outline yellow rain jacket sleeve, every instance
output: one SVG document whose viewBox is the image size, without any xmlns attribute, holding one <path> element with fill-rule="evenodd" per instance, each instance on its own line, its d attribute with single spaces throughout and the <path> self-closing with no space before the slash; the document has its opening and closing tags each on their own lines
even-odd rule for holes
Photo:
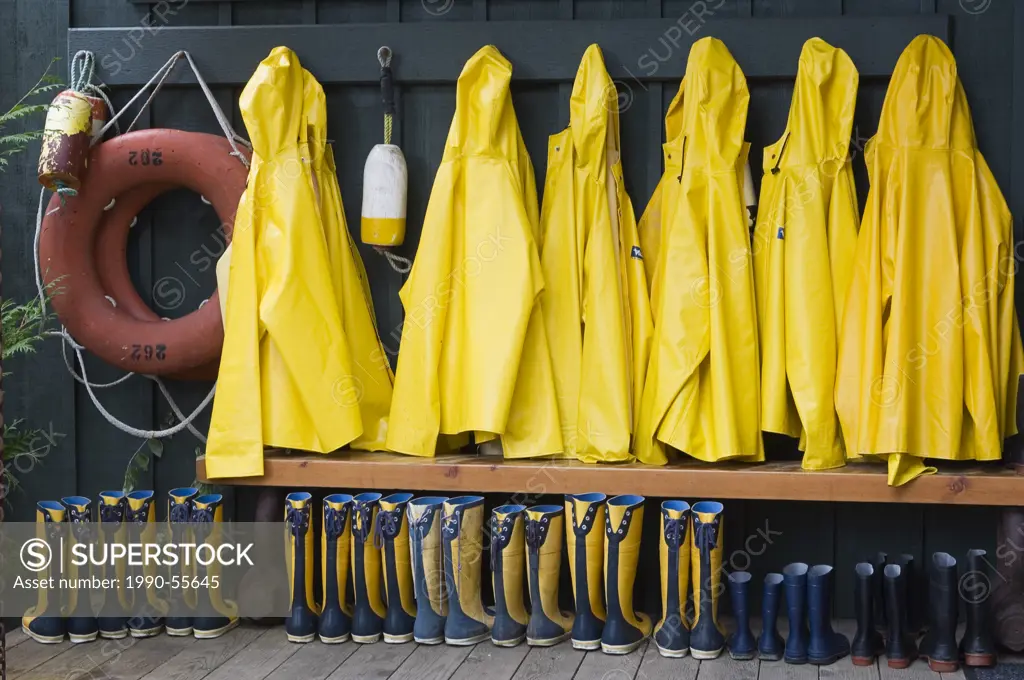
<svg viewBox="0 0 1024 680">
<path fill-rule="evenodd" d="M 865 151 L 871 185 L 859 238 L 852 281 L 843 319 L 835 400 L 849 451 L 888 459 L 889 483 L 898 486 L 935 469 L 926 466 L 922 458 L 995 460 L 1001 457 L 1003 438 L 1015 431 L 1016 386 L 1022 363 L 1021 341 L 1013 304 L 1012 229 L 1008 207 L 976 145 L 970 113 L 951 51 L 938 37 L 919 36 L 907 47 L 896 66 L 886 96 L 877 133 Z"/>
<path fill-rule="evenodd" d="M 545 283 L 542 304 L 551 353 L 565 453 L 588 462 L 631 461 L 630 445 L 640 401 L 652 330 L 643 259 L 631 204 L 623 186 L 615 86 L 607 73 L 599 46 L 589 46 L 580 65 L 570 101 L 570 127 L 550 138 L 547 174 L 541 223 L 542 241 L 541 262 Z"/>
<path fill-rule="evenodd" d="M 803 46 L 786 130 L 780 140 L 765 149 L 759 210 L 753 245 L 761 357 L 762 430 L 801 438 L 804 469 L 819 470 L 845 465 L 844 447 L 834 403 L 838 334 L 856 245 L 859 216 L 849 150 L 859 76 L 848 54 L 815 37 Z"/>
<path fill-rule="evenodd" d="M 320 203 L 320 211 L 330 262 L 330 270 L 334 293 L 340 311 L 343 330 L 348 343 L 353 371 L 350 379 L 339 384 L 335 391 L 336 399 L 359 405 L 364 433 L 350 443 L 350 447 L 359 450 L 384 450 L 392 393 L 393 375 L 378 334 L 369 286 L 363 262 L 347 228 L 332 148 L 327 142 L 326 101 L 323 88 L 309 72 L 304 71 L 307 122 L 309 126 L 309 142 L 315 185 Z"/>
<path fill-rule="evenodd" d="M 321 227 L 306 143 L 302 67 L 293 51 L 279 46 L 261 63 L 240 96 L 240 109 L 253 144 L 253 157 L 246 189 L 236 213 L 226 313 L 225 340 L 207 447 L 207 471 L 212 478 L 262 475 L 264 444 L 329 453 L 363 434 L 358 405 L 337 398 L 337 389 L 354 375 L 332 287 L 329 256 Z M 268 365 L 271 348 L 277 353 L 273 367 Z"/>
<path fill-rule="evenodd" d="M 387 438 L 387 448 L 412 455 L 433 456 L 440 436 L 476 431 L 480 442 L 499 435 L 506 457 L 549 455 L 563 451 L 549 351 L 539 299 L 543 284 L 537 245 L 539 226 L 533 171 L 520 134 L 509 91 L 511 66 L 493 45 L 480 49 L 465 65 L 457 85 L 456 111 L 428 204 L 416 260 L 400 295 L 406 312 Z"/>
<path fill-rule="evenodd" d="M 741 167 L 745 146 L 743 139 L 749 95 L 743 74 L 722 41 L 706 37 L 693 44 L 687 66 L 682 119 L 682 169 L 672 222 L 663 228 L 655 277 L 654 338 L 643 396 L 635 454 L 641 461 L 658 465 L 667 462 L 664 446 L 668 444 L 694 457 L 710 462 L 729 459 L 763 461 L 760 421 L 759 366 L 757 325 L 747 212 L 743 200 Z"/>
</svg>

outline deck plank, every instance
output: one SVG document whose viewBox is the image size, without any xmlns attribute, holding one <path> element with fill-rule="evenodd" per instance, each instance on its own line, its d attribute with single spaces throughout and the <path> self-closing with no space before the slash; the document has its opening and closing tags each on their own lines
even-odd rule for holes
<svg viewBox="0 0 1024 680">
<path fill-rule="evenodd" d="M 708 661 L 701 661 L 697 680 L 758 680 L 758 660 L 742 661 L 737 661 L 730 658 L 727 653 L 717 659 Z"/>
<path fill-rule="evenodd" d="M 682 658 L 669 658 L 661 656 L 655 644 L 650 644 L 646 651 L 636 676 L 636 680 L 696 680 L 700 665 L 699 661 L 688 655 Z"/>
<path fill-rule="evenodd" d="M 301 645 L 289 642 L 283 628 L 275 627 L 268 630 L 248 644 L 245 648 L 209 675 L 204 680 L 262 680 L 272 673 L 301 649 Z"/>
<path fill-rule="evenodd" d="M 448 680 L 463 663 L 473 650 L 475 646 L 423 645 L 419 645 L 391 677 L 392 680 Z M 489 642 L 484 642 L 483 645 L 494 646 Z"/>
<path fill-rule="evenodd" d="M 235 629 L 218 638 L 212 639 L 196 640 L 194 645 L 190 645 L 144 676 L 145 680 L 200 680 L 225 663 L 246 647 L 255 639 L 265 632 L 264 629 L 245 626 Z M 155 645 L 163 641 L 149 640 Z"/>
<path fill-rule="evenodd" d="M 514 676 L 512 680 L 571 680 L 583 662 L 587 653 L 573 649 L 571 644 L 563 644 L 552 647 L 535 647 L 531 648 Z"/>
<path fill-rule="evenodd" d="M 520 667 L 531 649 L 527 645 L 521 644 L 515 647 L 501 647 L 485 642 L 476 646 L 451 678 L 451 680 L 510 680 Z"/>
<path fill-rule="evenodd" d="M 757 678 L 759 680 L 819 680 L 818 666 L 807 664 L 798 665 L 788 664 L 782 661 L 760 663 Z M 718 662 L 716 661 L 706 662 L 713 664 Z"/>
<path fill-rule="evenodd" d="M 329 676 L 328 680 L 371 680 L 376 679 L 383 680 L 390 677 L 414 651 L 417 645 L 411 644 L 405 644 L 395 645 L 378 642 L 378 643 L 361 645 Z"/>
<path fill-rule="evenodd" d="M 929 668 L 927 662 L 919 658 L 907 668 L 899 670 L 889 668 L 884 656 L 879 661 L 880 680 L 941 680 L 941 676 Z"/>
<path fill-rule="evenodd" d="M 6 649 L 9 650 L 20 645 L 29 639 L 29 638 L 22 628 L 18 627 L 6 632 L 5 639 Z"/>
<path fill-rule="evenodd" d="M 7 671 L 9 680 L 13 680 L 70 649 L 72 645 L 68 640 L 57 644 L 42 644 L 33 640 L 18 647 L 8 652 L 7 659 Z"/>
<path fill-rule="evenodd" d="M 587 653 L 585 658 L 574 676 L 574 680 L 632 680 L 636 675 L 645 654 L 648 644 L 646 640 L 639 648 L 626 655 L 612 655 L 597 651 Z"/>
<path fill-rule="evenodd" d="M 870 666 L 857 666 L 853 664 L 850 655 L 841 659 L 834 664 L 820 667 L 819 672 L 819 680 L 880 680 L 878 662 Z"/>
<path fill-rule="evenodd" d="M 329 645 L 318 642 L 296 645 L 299 649 L 268 675 L 266 680 L 323 680 L 332 674 L 348 659 L 356 652 L 359 645 L 353 642 Z M 250 680 L 248 676 L 239 675 L 235 677 L 245 680 Z"/>
<path fill-rule="evenodd" d="M 69 646 L 65 651 L 33 669 L 19 676 L 21 680 L 52 680 L 70 677 L 87 677 L 93 670 L 110 660 L 104 656 L 101 645 L 106 644 L 112 647 L 117 646 L 112 653 L 122 653 L 142 642 L 134 638 L 128 637 L 117 641 L 110 640 L 101 642 L 101 644 L 85 643 Z"/>
</svg>

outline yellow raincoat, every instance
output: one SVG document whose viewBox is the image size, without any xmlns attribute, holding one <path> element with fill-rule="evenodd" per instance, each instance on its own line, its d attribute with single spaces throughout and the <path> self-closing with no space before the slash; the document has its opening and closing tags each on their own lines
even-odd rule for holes
<svg viewBox="0 0 1024 680">
<path fill-rule="evenodd" d="M 844 447 L 834 403 L 838 335 L 856 247 L 859 214 L 849 149 L 859 76 L 848 54 L 815 37 L 803 45 L 786 131 L 778 141 L 764 149 L 760 206 L 753 247 L 762 364 L 761 382 L 763 430 L 801 438 L 804 468 L 817 471 L 845 465 Z"/>
<path fill-rule="evenodd" d="M 652 323 L 642 255 L 633 210 L 623 182 L 615 85 L 607 73 L 600 47 L 591 44 L 581 62 L 570 101 L 570 126 L 549 139 L 548 164 L 541 220 L 541 260 L 545 286 L 542 303 L 551 353 L 565 453 L 588 462 L 631 461 L 630 444 L 637 420 L 650 346 Z"/>
<path fill-rule="evenodd" d="M 428 204 L 418 250 L 410 275 L 400 294 L 405 314 L 387 441 L 388 449 L 428 457 L 451 444 L 438 436 L 475 432 L 478 443 L 499 437 L 505 457 L 550 455 L 563 451 L 551 363 L 539 297 L 544 287 L 538 251 L 539 219 L 533 171 L 514 113 L 510 91 L 511 65 L 492 45 L 480 49 L 466 64 L 458 80 L 456 110 Z"/>
<path fill-rule="evenodd" d="M 743 167 L 744 131 L 749 97 L 744 75 L 723 43 L 715 38 L 704 38 L 693 44 L 687 66 L 679 145 L 671 151 L 680 154 L 681 168 L 669 222 L 663 225 L 653 285 L 654 339 L 643 396 L 635 453 L 642 462 L 666 464 L 665 444 L 702 460 L 763 460 L 760 413 L 758 338 L 749 234 L 739 168 Z"/>
<path fill-rule="evenodd" d="M 999 460 L 1004 437 L 1015 433 L 1016 386 L 1024 359 L 1014 305 L 1014 270 L 1011 216 L 993 176 L 976 145 L 970 111 L 953 56 L 941 39 L 921 35 L 909 44 L 896 66 L 886 95 L 878 131 L 865 150 L 870 188 L 859 237 L 851 286 L 844 311 L 835 399 L 849 453 L 874 454 L 888 458 L 889 484 L 900 485 L 929 470 L 922 458 Z"/>
<path fill-rule="evenodd" d="M 240 96 L 240 108 L 254 148 L 246 191 L 241 198 L 235 219 L 226 308 L 225 339 L 207 447 L 207 470 L 210 478 L 252 476 L 263 474 L 263 446 L 276 446 L 328 453 L 364 436 L 359 400 L 351 398 L 351 388 L 360 379 L 345 331 L 334 290 L 334 274 L 320 217 L 307 139 L 312 128 L 315 140 L 324 139 L 316 129 L 324 120 L 323 113 L 310 109 L 304 89 L 305 74 L 294 52 L 278 46 L 259 66 Z M 375 430 L 362 441 L 369 447 L 381 438 Z"/>
</svg>

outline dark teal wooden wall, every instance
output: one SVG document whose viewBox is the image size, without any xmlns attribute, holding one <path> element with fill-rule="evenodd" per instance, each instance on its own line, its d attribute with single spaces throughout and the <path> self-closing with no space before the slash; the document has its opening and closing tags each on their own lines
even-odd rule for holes
<svg viewBox="0 0 1024 680">
<path fill-rule="evenodd" d="M 1009 0 L 705 0 L 400 0 L 302 0 L 174 1 L 160 5 L 117 0 L 0 0 L 0 106 L 10 105 L 54 56 L 66 57 L 67 28 L 123 26 L 125 39 L 110 45 L 106 63 L 132 60 L 147 49 L 147 36 L 167 26 L 296 24 L 362 22 L 477 21 L 678 17 L 702 4 L 715 14 L 696 28 L 700 35 L 715 35 L 715 17 L 951 16 L 952 45 L 972 107 L 979 143 L 1016 214 L 1024 210 L 1024 11 L 1024 6 Z M 941 549 L 960 555 L 969 547 L 995 548 L 996 508 L 733 501 L 726 503 L 730 555 L 749 541 L 750 559 L 737 552 L 733 567 L 748 567 L 758 577 L 791 561 L 833 562 L 840 566 L 839 610 L 851 608 L 850 564 L 878 550 L 923 555 Z M 55 340 L 37 356 L 10 362 L 15 375 L 6 381 L 6 418 L 24 417 L 32 424 L 61 434 L 42 466 L 24 475 L 24 490 L 11 498 L 13 519 L 27 519 L 35 499 L 77 493 L 93 496 L 102 489 L 121 486 L 126 464 L 141 442 L 114 429 L 95 411 L 85 391 L 66 372 Z M 185 294 L 183 305 L 157 311 L 173 317 L 195 308 L 214 289 L 214 263 L 223 248 L 213 211 L 185 191 L 162 197 L 142 214 L 132 234 L 129 253 L 133 278 L 146 301 L 160 303 L 169 281 Z M 401 87 L 397 135 L 408 160 L 410 178 L 408 256 L 414 255 L 422 216 L 454 107 L 454 87 L 446 84 Z M 377 86 L 329 86 L 330 125 L 350 227 L 357 227 L 363 159 L 382 133 Z M 660 176 L 662 116 L 678 84 L 622 82 L 629 103 L 621 118 L 626 181 L 639 215 Z M 3 295 L 23 300 L 34 295 L 32 245 L 37 193 L 34 151 L 22 157 L 1 177 Z M 516 110 L 542 186 L 547 137 L 566 124 L 569 87 L 564 84 L 529 83 L 515 86 Z M 754 160 L 783 130 L 792 91 L 791 80 L 752 80 L 748 132 Z M 171 421 L 170 409 L 150 382 L 138 377 L 100 394 L 109 411 L 139 427 L 164 427 Z M 198 87 L 169 88 L 143 117 L 140 124 L 216 132 L 216 124 Z M 397 294 L 402 280 L 373 252 L 363 249 L 384 344 L 395 350 L 402 313 Z M 185 432 L 170 439 L 143 483 L 161 492 L 193 481 L 197 441 Z M 863 78 L 860 91 L 855 135 L 861 143 L 873 134 L 886 87 L 885 78 Z M 188 413 L 210 388 L 205 384 L 171 384 L 172 393 Z M 215 87 L 221 105 L 237 114 L 238 87 Z M 93 381 L 111 381 L 118 373 L 94 360 L 86 363 Z M 239 517 L 251 511 L 251 494 L 242 491 L 230 500 Z M 338 44 L 338 59 L 374 59 L 374 54 L 349 54 Z M 861 197 L 867 192 L 862 161 L 856 160 Z M 651 47 L 664 55 L 665 45 L 636 45 L 637 60 Z M 114 103 L 124 104 L 130 92 L 117 90 Z M 402 55 L 405 60 L 430 59 L 425 55 Z M 772 542 L 760 550 L 769 529 Z M 683 50 L 670 59 L 686 60 Z M 204 430 L 208 414 L 197 423 Z"/>
</svg>

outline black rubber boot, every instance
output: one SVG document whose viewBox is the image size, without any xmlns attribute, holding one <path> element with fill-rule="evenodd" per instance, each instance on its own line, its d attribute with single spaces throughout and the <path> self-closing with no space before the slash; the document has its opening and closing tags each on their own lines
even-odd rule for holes
<svg viewBox="0 0 1024 680">
<path fill-rule="evenodd" d="M 913 555 L 901 554 L 893 562 L 901 567 L 901 575 L 905 582 L 906 586 L 906 632 L 916 640 L 920 637 L 922 630 L 922 610 L 921 601 L 922 581 L 919 565 L 915 563 Z"/>
<path fill-rule="evenodd" d="M 870 563 L 873 568 L 873 603 L 875 618 L 875 622 L 879 630 L 885 630 L 887 627 L 887 619 L 884 592 L 884 570 L 889 556 L 884 552 L 878 552 L 875 556 L 874 561 Z"/>
<path fill-rule="evenodd" d="M 902 567 L 898 565 L 886 565 L 884 572 L 884 591 L 886 604 L 888 625 L 886 641 L 886 654 L 889 667 L 895 669 L 906 669 L 918 656 L 915 638 L 908 633 L 906 628 L 907 606 L 906 581 L 902 574 Z"/>
<path fill-rule="evenodd" d="M 808 648 L 808 662 L 817 665 L 829 665 L 850 654 L 850 644 L 844 635 L 833 630 L 831 609 L 832 597 L 833 567 L 828 565 L 815 565 L 808 571 L 807 586 L 808 617 L 810 629 Z"/>
<path fill-rule="evenodd" d="M 958 670 L 959 664 L 956 636 L 958 609 L 958 597 L 957 568 L 955 559 L 947 553 L 933 553 L 930 566 L 928 602 L 929 618 L 928 631 L 921 643 L 921 655 L 928 660 L 929 666 L 933 671 L 941 673 L 952 673 Z"/>
<path fill-rule="evenodd" d="M 762 632 L 758 639 L 758 651 L 761 661 L 777 661 L 783 658 L 785 647 L 785 640 L 777 630 L 777 621 L 782 592 L 783 576 L 777 573 L 770 573 L 765 576 L 762 605 Z"/>
<path fill-rule="evenodd" d="M 960 647 L 966 666 L 976 667 L 993 666 L 996 662 L 996 653 L 995 644 L 990 632 L 989 619 L 990 609 L 988 599 L 992 589 L 992 581 L 990 567 L 984 550 L 974 549 L 967 552 L 966 571 L 961 584 L 960 593 L 965 601 L 966 619 L 966 629 Z"/>
<path fill-rule="evenodd" d="M 882 570 L 876 571 L 872 564 L 865 562 L 855 565 L 855 609 L 857 624 L 857 631 L 851 646 L 852 664 L 859 666 L 874 666 L 878 656 L 884 652 L 884 639 L 876 628 L 874 620 L 876 583 L 883 583 L 877 576 L 881 574 Z"/>
</svg>

